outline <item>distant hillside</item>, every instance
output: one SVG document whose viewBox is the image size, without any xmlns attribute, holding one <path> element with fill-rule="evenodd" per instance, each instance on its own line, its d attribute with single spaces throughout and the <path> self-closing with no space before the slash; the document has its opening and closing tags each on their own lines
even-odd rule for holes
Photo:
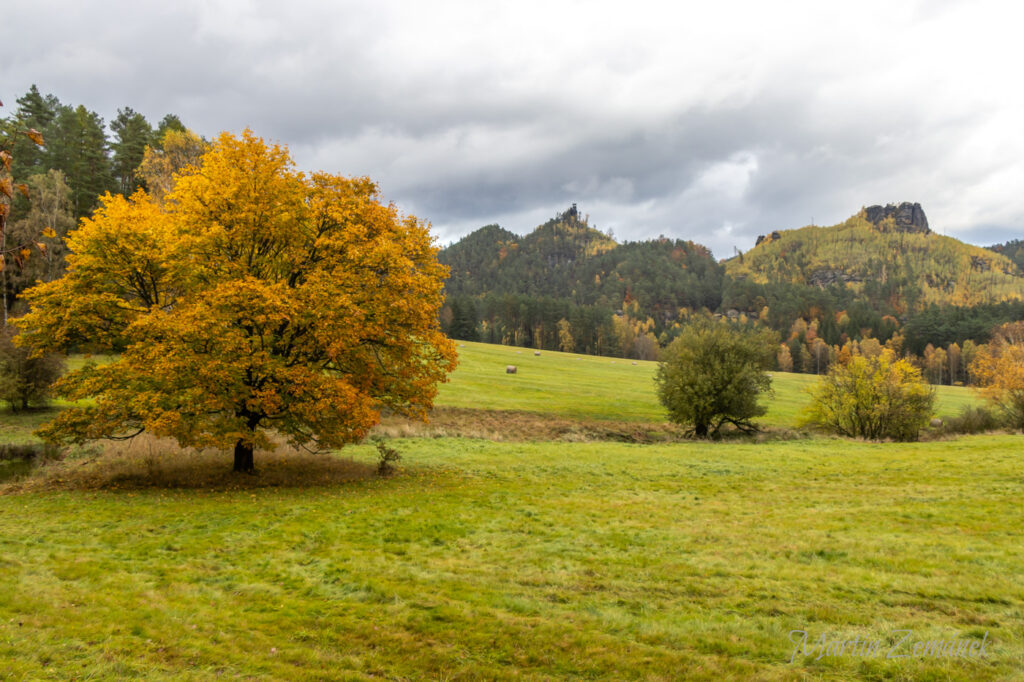
<svg viewBox="0 0 1024 682">
<path fill-rule="evenodd" d="M 988 247 L 988 249 L 1005 256 L 1015 263 L 1020 270 L 1024 273 L 1024 240 L 1012 240 L 1002 244 L 998 244 Z"/>
<path fill-rule="evenodd" d="M 809 354 L 816 338 L 835 349 L 850 340 L 876 339 L 922 355 L 928 346 L 986 342 L 991 327 L 1021 318 L 1024 307 L 1024 276 L 1020 267 L 1004 255 L 932 233 L 920 204 L 906 204 L 868 207 L 840 225 L 777 231 L 759 238 L 753 249 L 719 264 L 706 247 L 684 240 L 659 239 L 619 244 L 589 225 L 574 206 L 523 237 L 493 224 L 483 227 L 440 252 L 439 259 L 451 267 L 441 319 L 444 331 L 453 337 L 537 348 L 650 359 L 678 333 L 687 315 L 703 309 L 745 323 L 766 325 L 780 334 L 796 371 L 810 371 Z M 1012 255 L 1022 255 L 1019 242 L 1000 247 Z M 815 346 L 815 371 L 821 370 L 820 346 Z"/>
<path fill-rule="evenodd" d="M 574 206 L 522 237 L 495 225 L 484 226 L 440 252 L 439 259 L 452 269 L 446 288 L 449 297 L 480 297 L 488 295 L 520 295 L 565 300 L 577 305 L 602 305 L 617 309 L 630 302 L 636 302 L 644 314 L 675 317 L 681 307 L 716 309 L 720 302 L 723 270 L 706 247 L 688 241 L 663 239 L 619 244 L 603 233 L 590 227 Z"/>
<path fill-rule="evenodd" d="M 489 225 L 473 232 L 441 252 L 438 258 L 452 269 L 446 288 L 449 296 L 478 295 L 490 292 L 569 297 L 574 287 L 576 271 L 585 259 L 618 246 L 610 237 L 588 225 L 585 219 L 581 219 L 575 206 L 545 223 L 523 238 L 496 225 Z"/>
<path fill-rule="evenodd" d="M 931 232 L 920 205 L 905 203 L 898 206 L 874 206 L 864 209 L 843 223 L 832 227 L 810 227 L 774 232 L 760 239 L 754 249 L 726 261 L 726 271 L 731 278 L 763 284 L 788 284 L 846 288 L 878 309 L 885 308 L 901 314 L 920 309 L 929 304 L 968 306 L 1024 299 L 1024 277 L 1019 267 L 1004 255 Z"/>
<path fill-rule="evenodd" d="M 666 239 L 618 244 L 609 236 L 593 228 L 574 205 L 523 237 L 495 225 L 483 227 L 441 251 L 438 258 L 452 269 L 446 285 L 446 304 L 441 313 L 442 328 L 453 338 L 505 343 L 537 348 L 654 359 L 659 348 L 677 328 L 683 310 L 717 309 L 721 303 L 724 269 L 704 246 L 687 241 Z"/>
</svg>

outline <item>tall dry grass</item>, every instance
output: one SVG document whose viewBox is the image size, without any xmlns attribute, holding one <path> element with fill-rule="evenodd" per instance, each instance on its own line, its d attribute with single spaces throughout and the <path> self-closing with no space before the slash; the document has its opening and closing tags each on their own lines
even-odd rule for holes
<svg viewBox="0 0 1024 682">
<path fill-rule="evenodd" d="M 535 441 L 657 443 L 682 442 L 690 440 L 681 428 L 668 422 L 650 423 L 560 417 L 555 415 L 507 410 L 491 410 L 450 407 L 436 407 L 430 414 L 427 423 L 395 416 L 384 417 L 372 434 L 388 438 L 425 437 L 429 438 L 448 437 L 475 438 L 499 442 L 522 442 Z M 789 429 L 769 426 L 757 435 L 757 440 L 791 439 L 799 435 Z M 736 435 L 748 438 L 740 434 L 729 434 L 725 437 Z"/>
<path fill-rule="evenodd" d="M 374 478 L 377 468 L 375 463 L 358 461 L 332 453 L 314 454 L 282 444 L 272 451 L 256 451 L 257 475 L 237 474 L 232 471 L 233 456 L 231 452 L 210 449 L 202 450 L 180 448 L 173 440 L 156 438 L 144 433 L 131 441 L 108 442 L 87 447 L 62 459 L 43 462 L 24 478 L 0 486 L 0 494 L 5 493 L 60 489 L 73 490 L 172 488 L 225 490 L 276 487 L 312 487 L 337 485 Z"/>
</svg>

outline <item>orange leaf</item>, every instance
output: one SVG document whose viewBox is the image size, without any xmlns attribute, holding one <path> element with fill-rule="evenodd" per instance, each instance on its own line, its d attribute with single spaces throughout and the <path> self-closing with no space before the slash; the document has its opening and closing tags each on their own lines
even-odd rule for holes
<svg viewBox="0 0 1024 682">
<path fill-rule="evenodd" d="M 31 250 L 27 248 L 23 248 L 20 250 L 20 254 L 22 258 L 27 259 L 31 254 Z"/>
<path fill-rule="evenodd" d="M 31 199 L 30 194 L 27 184 L 20 183 L 14 187 L 27 199 Z"/>
<path fill-rule="evenodd" d="M 44 254 L 46 253 L 46 244 L 41 242 L 36 242 L 36 245 L 40 252 Z"/>
<path fill-rule="evenodd" d="M 0 178 L 0 192 L 8 197 L 11 197 L 13 192 L 12 183 L 10 178 Z"/>
<path fill-rule="evenodd" d="M 36 145 L 42 146 L 44 142 L 42 134 L 38 131 L 33 128 L 27 131 L 26 134 Z"/>
<path fill-rule="evenodd" d="M 55 231 L 52 227 L 48 226 L 42 230 L 41 234 L 43 237 L 54 238 L 57 236 Z"/>
<path fill-rule="evenodd" d="M 0 272 L 4 271 L 5 265 L 5 258 L 3 254 L 0 254 Z"/>
<path fill-rule="evenodd" d="M 10 171 L 11 164 L 12 158 L 10 154 L 6 151 L 0 150 L 0 163 L 2 163 L 6 171 Z"/>
</svg>

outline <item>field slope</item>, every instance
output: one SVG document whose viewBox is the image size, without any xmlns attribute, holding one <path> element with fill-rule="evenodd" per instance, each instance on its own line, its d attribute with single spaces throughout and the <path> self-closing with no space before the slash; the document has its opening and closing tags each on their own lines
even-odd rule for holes
<svg viewBox="0 0 1024 682">
<path fill-rule="evenodd" d="M 459 342 L 459 363 L 449 383 L 442 386 L 437 404 L 441 406 L 528 411 L 583 419 L 659 422 L 666 420 L 665 411 L 657 401 L 654 379 L 657 363 L 544 351 L 537 357 L 531 349 L 480 343 Z M 796 425 L 800 410 L 809 401 L 805 390 L 817 380 L 812 374 L 772 373 L 774 395 L 764 399 L 769 411 L 761 421 L 768 426 L 791 427 Z M 936 414 L 943 417 L 955 416 L 964 407 L 978 402 L 973 390 L 963 387 L 939 386 L 937 392 Z M 517 365 L 517 373 L 512 375 L 504 373 L 507 365 Z"/>
</svg>

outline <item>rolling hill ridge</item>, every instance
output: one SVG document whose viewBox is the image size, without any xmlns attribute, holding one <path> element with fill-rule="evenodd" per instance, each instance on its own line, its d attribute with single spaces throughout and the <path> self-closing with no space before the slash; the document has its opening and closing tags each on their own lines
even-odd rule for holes
<svg viewBox="0 0 1024 682">
<path fill-rule="evenodd" d="M 441 315 L 446 332 L 457 338 L 533 347 L 648 358 L 676 335 L 687 316 L 703 310 L 737 319 L 758 320 L 776 330 L 782 340 L 811 324 L 830 346 L 868 337 L 885 341 L 899 332 L 916 353 L 930 343 L 946 345 L 968 339 L 984 342 L 991 327 L 1024 316 L 1024 275 L 1020 266 L 1005 255 L 934 233 L 919 203 L 866 207 L 839 225 L 775 231 L 760 237 L 750 250 L 719 263 L 702 244 L 668 238 L 620 243 L 590 226 L 574 205 L 523 237 L 497 225 L 482 227 L 441 251 L 438 258 L 452 269 L 446 284 L 447 304 Z M 1006 254 L 1020 256 L 1019 242 L 1004 244 Z"/>
<path fill-rule="evenodd" d="M 449 297 L 479 297 L 487 295 L 544 297 L 568 301 L 575 305 L 596 305 L 619 309 L 627 302 L 639 300 L 644 308 L 674 317 L 682 307 L 715 309 L 720 305 L 723 269 L 704 246 L 689 241 L 662 239 L 621 244 L 591 226 L 574 205 L 522 237 L 496 225 L 489 225 L 477 230 L 440 252 L 439 259 L 452 269 L 445 288 Z"/>
<path fill-rule="evenodd" d="M 753 249 L 726 261 L 726 272 L 732 279 L 747 279 L 760 284 L 788 283 L 823 288 L 835 285 L 848 287 L 856 293 L 902 314 L 920 309 L 930 304 L 969 306 L 1024 299 L 1024 277 L 1016 264 L 1001 254 L 932 232 L 920 204 L 904 204 L 867 207 L 839 225 L 828 227 L 811 226 L 776 232 L 761 238 Z"/>
</svg>

